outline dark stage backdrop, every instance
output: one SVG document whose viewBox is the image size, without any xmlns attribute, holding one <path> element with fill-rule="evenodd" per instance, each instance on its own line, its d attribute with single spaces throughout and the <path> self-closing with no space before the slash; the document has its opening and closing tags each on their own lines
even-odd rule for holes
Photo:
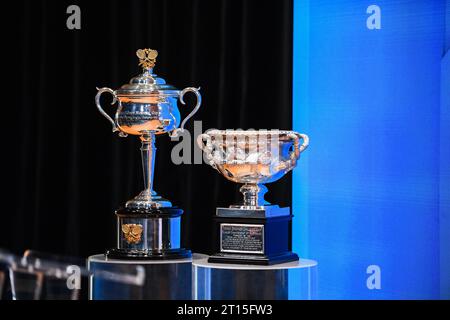
<svg viewBox="0 0 450 320">
<path fill-rule="evenodd" d="M 100 252 L 115 245 L 115 209 L 143 188 L 138 137 L 120 138 L 111 132 L 111 126 L 97 111 L 94 102 L 97 87 L 108 86 L 115 89 L 140 72 L 135 55 L 136 49 L 150 47 L 159 51 L 155 72 L 180 89 L 189 86 L 200 86 L 204 103 L 194 119 L 203 121 L 203 131 L 209 128 L 291 128 L 292 10 L 291 1 L 82 1 L 14 1 L 3 14 L 11 23 L 2 28 L 3 38 L 2 51 L 9 56 L 3 60 L 2 77 L 8 84 L 3 87 L 2 190 L 0 246 L 18 253 L 28 248 L 56 253 L 83 256 Z M 238 185 L 227 181 L 207 165 L 174 165 L 170 159 L 171 148 L 175 145 L 166 135 L 157 138 L 157 153 L 154 184 L 157 191 L 185 210 L 182 238 L 185 244 L 198 252 L 209 252 L 211 244 L 211 222 L 216 206 L 226 206 L 239 200 Z M 267 200 L 283 205 L 291 205 L 290 175 L 270 186 Z M 75 3 L 81 7 L 81 30 L 67 30 L 66 25 L 66 7 Z M 184 116 L 191 109 L 180 107 Z M 193 125 L 191 121 L 187 127 L 192 133 Z"/>
</svg>

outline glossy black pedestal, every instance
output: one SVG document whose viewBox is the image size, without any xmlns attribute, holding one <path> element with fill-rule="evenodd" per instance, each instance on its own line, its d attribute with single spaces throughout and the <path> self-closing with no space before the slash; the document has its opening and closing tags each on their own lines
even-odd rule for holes
<svg viewBox="0 0 450 320">
<path fill-rule="evenodd" d="M 167 260 L 182 259 L 191 257 L 191 251 L 183 248 L 178 249 L 154 250 L 133 250 L 125 249 L 113 248 L 106 251 L 106 257 L 113 259 L 138 260 Z"/>
<path fill-rule="evenodd" d="M 287 252 L 277 255 L 252 255 L 248 254 L 246 255 L 230 254 L 218 253 L 209 257 L 208 262 L 215 263 L 243 264 L 258 265 L 270 265 L 288 262 L 300 260 L 299 259 L 298 255 L 292 252 Z"/>
<path fill-rule="evenodd" d="M 277 206 L 270 206 L 263 209 L 252 210 L 246 209 L 222 208 L 218 208 L 214 220 L 213 240 L 215 245 L 214 250 L 215 254 L 209 257 L 208 262 L 215 263 L 246 264 L 261 265 L 270 265 L 299 260 L 299 256 L 291 251 L 291 231 L 292 217 L 289 208 L 280 208 Z"/>
<path fill-rule="evenodd" d="M 181 218 L 183 210 L 175 207 L 168 207 L 170 208 L 138 209 L 121 208 L 116 211 L 117 221 L 117 248 L 109 249 L 106 253 L 106 258 L 133 260 L 165 260 L 182 259 L 191 257 L 191 251 L 181 247 L 180 240 Z"/>
</svg>

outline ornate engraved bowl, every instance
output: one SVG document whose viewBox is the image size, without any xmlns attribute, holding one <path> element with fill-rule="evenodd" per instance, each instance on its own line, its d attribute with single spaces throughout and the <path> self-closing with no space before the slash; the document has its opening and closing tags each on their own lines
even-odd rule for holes
<svg viewBox="0 0 450 320">
<path fill-rule="evenodd" d="M 158 54 L 156 50 L 148 49 L 140 49 L 136 53 L 140 61 L 139 65 L 143 67 L 142 73 L 134 77 L 126 84 L 122 85 L 119 89 L 115 90 L 106 87 L 98 89 L 95 100 L 97 107 L 101 114 L 107 118 L 112 125 L 113 132 L 118 131 L 121 136 L 125 136 L 129 134 L 142 136 L 150 133 L 156 135 L 167 133 L 174 136 L 184 129 L 185 124 L 198 110 L 201 104 L 201 96 L 199 92 L 199 88 L 190 87 L 180 90 L 169 84 L 162 78 L 152 72 L 156 62 L 156 58 Z M 190 114 L 180 123 L 180 113 L 178 107 L 178 101 L 185 105 L 184 97 L 187 92 L 193 92 L 196 96 L 197 102 Z M 118 102 L 118 106 L 113 120 L 102 108 L 100 102 L 100 98 L 103 93 L 110 93 L 113 97 L 112 104 Z"/>
<path fill-rule="evenodd" d="M 244 196 L 244 205 L 255 202 L 257 206 L 267 204 L 262 196 L 266 189 L 262 184 L 273 182 L 279 179 L 295 167 L 301 153 L 308 147 L 309 139 L 307 135 L 285 130 L 220 130 L 212 129 L 199 136 L 197 142 L 205 154 L 207 162 L 227 179 L 234 182 L 246 184 L 240 189 Z M 255 197 L 255 201 L 247 201 L 248 197 Z"/>
<path fill-rule="evenodd" d="M 190 87 L 180 90 L 166 82 L 163 78 L 159 77 L 153 72 L 158 54 L 156 50 L 147 48 L 137 50 L 136 55 L 139 59 L 139 66 L 143 67 L 142 73 L 134 77 L 126 84 L 115 90 L 105 87 L 99 89 L 95 97 L 95 103 L 100 113 L 111 123 L 113 132 L 118 132 L 121 137 L 132 135 L 140 136 L 145 189 L 126 203 L 126 207 L 132 209 L 146 209 L 166 207 L 172 207 L 171 203 L 157 194 L 153 189 L 153 178 L 155 154 L 155 136 L 166 133 L 173 137 L 183 131 L 186 123 L 198 110 L 201 104 L 200 88 Z M 180 112 L 178 108 L 178 101 L 184 105 L 184 95 L 190 92 L 196 95 L 196 103 L 192 111 L 181 121 Z M 103 93 L 108 93 L 112 95 L 112 104 L 117 103 L 117 108 L 113 117 L 109 116 L 102 107 L 100 99 Z"/>
</svg>

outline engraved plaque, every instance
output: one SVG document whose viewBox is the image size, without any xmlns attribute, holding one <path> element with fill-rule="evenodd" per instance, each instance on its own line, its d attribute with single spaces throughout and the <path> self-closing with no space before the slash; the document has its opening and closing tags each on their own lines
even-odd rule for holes
<svg viewBox="0 0 450 320">
<path fill-rule="evenodd" d="M 220 252 L 241 253 L 255 253 L 264 254 L 264 225 L 248 224 L 228 224 L 222 223 L 220 226 Z"/>
</svg>

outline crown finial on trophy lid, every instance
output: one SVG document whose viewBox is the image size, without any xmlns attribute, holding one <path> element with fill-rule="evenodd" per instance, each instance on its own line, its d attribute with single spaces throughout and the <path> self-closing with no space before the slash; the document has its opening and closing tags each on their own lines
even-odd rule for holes
<svg viewBox="0 0 450 320">
<path fill-rule="evenodd" d="M 158 56 L 158 52 L 155 50 L 147 48 L 143 49 L 137 49 L 136 54 L 139 59 L 139 66 L 140 66 L 147 72 L 152 70 L 156 63 L 156 57 Z"/>
</svg>

